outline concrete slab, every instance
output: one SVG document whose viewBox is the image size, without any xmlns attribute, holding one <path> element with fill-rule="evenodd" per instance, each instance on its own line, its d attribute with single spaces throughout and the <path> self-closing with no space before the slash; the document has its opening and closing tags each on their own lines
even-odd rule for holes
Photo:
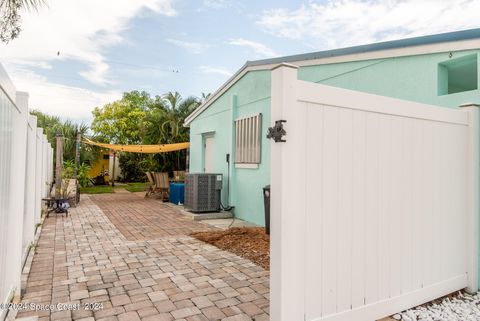
<svg viewBox="0 0 480 321">
<path fill-rule="evenodd" d="M 183 214 L 190 217 L 195 221 L 215 220 L 216 219 L 229 219 L 233 218 L 233 214 L 230 212 L 224 211 L 220 212 L 208 213 L 192 213 L 187 211 L 183 211 L 182 215 Z"/>
</svg>

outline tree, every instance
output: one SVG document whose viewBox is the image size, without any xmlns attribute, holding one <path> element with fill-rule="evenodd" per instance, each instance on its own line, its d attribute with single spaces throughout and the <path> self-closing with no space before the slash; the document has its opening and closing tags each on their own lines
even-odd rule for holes
<svg viewBox="0 0 480 321">
<path fill-rule="evenodd" d="M 130 144 L 168 144 L 189 141 L 189 130 L 183 126 L 184 120 L 200 103 L 196 97 L 189 97 L 185 99 L 177 92 L 170 92 L 164 95 L 153 98 L 146 92 L 133 91 L 124 93 L 122 99 L 93 110 L 94 119 L 91 126 L 94 134 L 107 138 L 109 143 Z M 184 150 L 170 153 L 149 154 L 121 153 L 119 158 L 124 178 L 131 181 L 144 179 L 146 171 L 164 171 L 181 170 L 185 168 L 185 162 L 186 154 Z"/>
<path fill-rule="evenodd" d="M 183 126 L 186 117 L 196 108 L 200 105 L 200 101 L 195 97 L 189 97 L 184 100 L 178 92 L 169 92 L 163 96 L 166 112 L 163 120 L 161 123 L 163 137 L 166 143 L 177 143 L 189 141 L 189 129 Z M 179 151 L 166 154 L 161 154 L 165 164 L 173 164 L 176 169 L 184 168 L 186 160 L 186 151 Z"/>
<path fill-rule="evenodd" d="M 124 93 L 121 99 L 105 105 L 102 107 L 96 107 L 92 113 L 94 117 L 91 127 L 94 134 L 103 138 L 105 142 L 117 144 L 142 144 L 145 130 L 149 125 L 147 121 L 147 113 L 158 107 L 148 93 L 143 91 L 132 91 Z M 140 170 L 139 165 L 146 156 L 142 154 L 119 153 L 119 163 L 125 180 L 130 181 L 137 181 L 143 179 L 144 173 Z"/>
<path fill-rule="evenodd" d="M 61 133 L 64 138 L 64 151 L 63 155 L 64 161 L 64 173 L 62 182 L 62 186 L 67 183 L 68 186 L 68 180 L 73 177 L 74 168 L 75 166 L 76 140 L 77 132 L 81 132 L 82 136 L 86 136 L 89 127 L 85 124 L 75 124 L 68 120 L 62 121 L 59 117 L 46 114 L 36 110 L 34 110 L 29 113 L 37 117 L 37 125 L 39 128 L 43 128 L 43 131 L 54 150 L 54 155 L 56 151 L 56 137 L 57 133 Z M 78 176 L 80 185 L 83 187 L 91 183 L 91 181 L 88 177 L 89 165 L 99 157 L 99 150 L 89 145 L 83 144 L 80 150 L 80 164 Z M 55 157 L 54 158 L 54 163 L 56 162 Z"/>
<path fill-rule="evenodd" d="M 29 113 L 37 117 L 37 126 L 43 129 L 51 146 L 55 149 L 56 147 L 56 137 L 57 133 L 61 133 L 64 137 L 64 159 L 70 161 L 75 161 L 76 138 L 77 132 L 81 132 L 82 136 L 86 136 L 88 132 L 88 126 L 83 123 L 79 124 L 73 123 L 69 120 L 63 121 L 58 117 L 49 115 L 36 110 L 34 110 Z M 81 163 L 83 162 L 90 163 L 95 160 L 98 155 L 98 151 L 90 146 L 88 145 L 82 145 L 80 156 Z"/>
<path fill-rule="evenodd" d="M 45 0 L 0 0 L 0 40 L 5 43 L 7 43 L 11 40 L 15 39 L 21 31 L 20 25 L 21 19 L 20 11 L 23 9 L 32 10 L 37 10 L 43 5 L 45 5 Z"/>
<path fill-rule="evenodd" d="M 194 97 L 189 97 L 186 99 L 182 99 L 181 95 L 177 92 L 169 92 L 163 96 L 164 101 L 167 112 L 164 114 L 164 118 L 162 122 L 162 128 L 167 142 L 172 143 L 182 142 L 189 139 L 189 130 L 182 125 L 185 119 L 194 109 L 198 107 L 200 103 L 198 99 Z"/>
<path fill-rule="evenodd" d="M 116 101 L 108 104 L 100 108 L 96 107 L 92 113 L 94 117 L 91 128 L 95 134 L 102 136 L 108 139 L 110 143 L 123 144 L 139 144 L 143 141 L 141 133 L 144 125 L 144 121 L 151 99 L 147 92 L 132 91 L 123 95 L 122 99 Z"/>
</svg>

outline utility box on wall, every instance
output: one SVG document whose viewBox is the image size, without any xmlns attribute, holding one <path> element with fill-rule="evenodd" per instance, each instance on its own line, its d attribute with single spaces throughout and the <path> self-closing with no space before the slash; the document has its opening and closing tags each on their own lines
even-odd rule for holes
<svg viewBox="0 0 480 321">
<path fill-rule="evenodd" d="M 221 196 L 221 191 L 223 183 L 223 174 L 201 173 L 192 173 L 185 176 L 185 208 L 193 212 L 217 212 L 221 210 L 221 206 L 220 202 Z"/>
</svg>

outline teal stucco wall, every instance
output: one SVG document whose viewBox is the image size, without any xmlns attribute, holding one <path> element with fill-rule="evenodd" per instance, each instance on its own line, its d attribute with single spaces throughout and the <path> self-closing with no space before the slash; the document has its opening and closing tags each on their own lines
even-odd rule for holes
<svg viewBox="0 0 480 321">
<path fill-rule="evenodd" d="M 235 206 L 234 212 L 237 217 L 259 225 L 264 225 L 264 219 L 262 187 L 270 183 L 270 146 L 264 134 L 270 123 L 270 70 L 249 72 L 238 81 L 191 123 L 190 128 L 190 165 L 189 169 L 191 173 L 204 172 L 204 135 L 214 135 L 214 172 L 223 174 L 224 182 L 222 193 L 222 204 Z M 238 118 L 246 117 L 262 112 L 262 123 L 261 162 L 257 168 L 236 168 L 234 162 L 234 147 L 232 143 L 233 135 L 233 121 Z M 226 159 L 226 154 L 231 154 L 230 173 Z M 227 184 L 230 184 L 230 192 L 228 196 Z"/>
<path fill-rule="evenodd" d="M 448 52 L 443 53 L 362 61 L 303 67 L 299 69 L 298 79 L 354 90 L 435 105 L 455 108 L 462 104 L 471 102 L 480 103 L 480 89 L 473 90 L 447 95 L 439 95 L 439 64 L 454 59 L 473 54 L 479 55 L 480 50 L 474 51 L 453 52 L 451 59 Z M 478 75 L 480 68 L 477 68 Z"/>
<path fill-rule="evenodd" d="M 271 79 L 269 70 L 248 72 L 191 123 L 190 172 L 203 172 L 203 138 L 206 133 L 213 133 L 215 138 L 215 171 L 231 179 L 229 198 L 226 191 L 228 179 L 224 179 L 224 188 L 222 194 L 223 203 L 235 206 L 235 215 L 240 218 L 264 226 L 262 187 L 269 184 L 270 174 L 269 166 L 270 160 L 269 142 L 265 137 L 266 131 L 270 124 L 270 111 Z M 467 55 L 477 55 L 477 74 L 479 71 L 478 62 L 480 50 L 476 51 L 453 52 L 452 57 L 447 53 L 443 53 L 331 64 L 301 67 L 298 71 L 298 79 L 359 91 L 446 107 L 455 108 L 464 103 L 480 103 L 480 89 L 445 95 L 440 95 L 439 73 L 443 72 L 438 64 Z M 230 152 L 233 161 L 232 127 L 234 119 L 258 113 L 262 112 L 262 161 L 257 169 L 246 169 L 234 168 L 228 173 L 225 155 Z M 477 78 L 477 83 L 480 78 L 480 73 Z"/>
</svg>

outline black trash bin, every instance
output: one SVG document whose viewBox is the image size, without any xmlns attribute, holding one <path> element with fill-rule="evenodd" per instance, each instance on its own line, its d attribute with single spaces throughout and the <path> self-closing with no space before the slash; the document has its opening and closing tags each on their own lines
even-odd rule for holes
<svg viewBox="0 0 480 321">
<path fill-rule="evenodd" d="M 265 221 L 265 228 L 266 234 L 270 235 L 270 185 L 268 185 L 263 188 L 264 201 Z"/>
</svg>

